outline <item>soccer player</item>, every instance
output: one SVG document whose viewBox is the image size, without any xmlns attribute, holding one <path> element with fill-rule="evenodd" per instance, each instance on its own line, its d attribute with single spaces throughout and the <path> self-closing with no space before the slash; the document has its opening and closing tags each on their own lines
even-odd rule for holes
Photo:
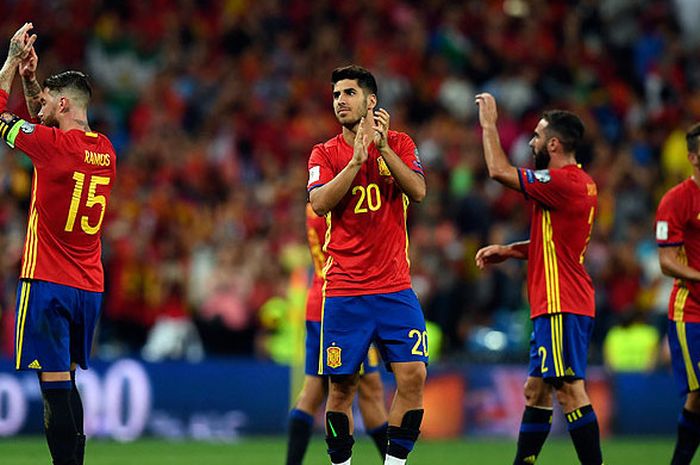
<svg viewBox="0 0 700 465">
<path fill-rule="evenodd" d="M 323 280 L 322 269 L 326 258 L 323 249 L 323 241 L 326 235 L 326 219 L 316 215 L 307 203 L 306 214 L 307 237 L 314 267 L 313 280 L 307 296 L 306 311 L 306 375 L 303 387 L 294 409 L 290 412 L 289 427 L 289 436 L 286 465 L 301 465 L 311 436 L 314 415 L 319 409 L 327 394 L 328 377 L 318 375 L 318 359 L 320 348 L 320 328 Z M 387 443 L 387 415 L 384 400 L 384 390 L 379 371 L 379 356 L 375 347 L 371 347 L 362 366 L 359 386 L 358 405 L 364 421 L 367 432 L 372 438 L 382 457 L 386 455 Z"/>
<path fill-rule="evenodd" d="M 317 215 L 325 216 L 328 226 L 324 248 L 328 256 L 325 264 L 318 373 L 331 376 L 326 409 L 326 439 L 332 464 L 350 465 L 353 441 L 352 401 L 357 388 L 359 367 L 373 340 L 387 366 L 394 373 L 397 389 L 389 412 L 388 443 L 385 465 L 403 465 L 419 435 L 423 414 L 423 393 L 428 361 L 428 344 L 424 316 L 410 282 L 406 217 L 410 200 L 419 202 L 427 195 L 424 175 L 414 142 L 406 134 L 389 130 L 390 114 L 383 109 L 377 109 L 377 86 L 375 78 L 368 70 L 356 65 L 334 69 L 331 78 L 334 114 L 343 128 L 339 135 L 313 148 L 308 162 L 309 176 L 307 187 L 311 204 Z"/>
<path fill-rule="evenodd" d="M 554 393 L 566 416 L 569 431 L 580 462 L 585 465 L 601 465 L 602 459 L 597 419 L 584 386 L 587 355 L 595 314 L 593 285 L 583 265 L 597 202 L 597 189 L 595 183 L 576 163 L 575 152 L 583 136 L 584 126 L 578 117 L 570 112 L 558 110 L 545 112 L 536 127 L 529 145 L 533 151 L 536 169 L 516 168 L 510 164 L 501 146 L 496 124 L 497 112 L 495 99 L 488 93 L 476 95 L 483 135 L 483 146 L 489 176 L 507 187 L 522 192 L 526 199 L 532 199 L 530 241 L 501 245 L 490 245 L 479 250 L 476 255 L 476 263 L 479 268 L 511 258 L 528 260 L 528 294 L 534 329 L 531 339 L 529 375 L 524 387 L 526 405 L 521 424 L 514 465 L 534 464 L 550 430 Z"/>
<path fill-rule="evenodd" d="M 40 93 L 37 116 L 40 124 L 28 122 L 5 110 L 12 81 L 21 62 L 27 80 L 36 65 L 36 55 L 32 48 L 36 35 L 28 35 L 33 25 L 27 22 L 12 37 L 7 58 L 0 72 L 0 136 L 10 147 L 19 149 L 32 159 L 34 174 L 28 224 L 17 297 L 15 341 L 16 370 L 37 371 L 44 403 L 44 424 L 49 449 L 55 465 L 82 465 L 84 456 L 83 411 L 81 399 L 75 383 L 76 365 L 87 368 L 94 330 L 99 314 L 103 288 L 100 239 L 103 219 L 115 177 L 116 155 L 107 137 L 91 131 L 87 121 L 87 110 L 91 89 L 86 75 L 76 71 L 66 71 L 47 78 Z"/>
<path fill-rule="evenodd" d="M 660 268 L 665 275 L 675 278 L 673 289 L 670 296 L 668 336 L 674 375 L 681 393 L 687 395 L 683 409 L 679 417 L 676 444 L 671 465 L 690 464 L 700 441 L 700 370 L 697 366 L 700 362 L 700 124 L 694 124 L 686 134 L 688 157 L 693 169 L 693 175 L 667 192 L 660 201 L 656 216 L 656 238 L 658 246 Z"/>
</svg>

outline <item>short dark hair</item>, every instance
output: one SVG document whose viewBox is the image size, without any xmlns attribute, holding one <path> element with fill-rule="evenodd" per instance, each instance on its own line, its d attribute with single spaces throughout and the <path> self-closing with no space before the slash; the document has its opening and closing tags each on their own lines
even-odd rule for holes
<svg viewBox="0 0 700 465">
<path fill-rule="evenodd" d="M 548 137 L 557 137 L 566 153 L 575 153 L 581 143 L 584 133 L 584 125 L 578 116 L 571 112 L 564 110 L 553 110 L 544 112 L 542 117 L 548 124 L 545 131 Z"/>
<path fill-rule="evenodd" d="M 348 79 L 353 80 L 357 80 L 359 87 L 371 94 L 378 95 L 378 91 L 376 81 L 371 72 L 365 68 L 358 65 L 346 65 L 348 66 L 339 67 L 333 70 L 331 80 L 332 85 L 334 85 L 341 80 Z"/>
<path fill-rule="evenodd" d="M 92 94 L 92 89 L 88 75 L 82 72 L 73 70 L 70 70 L 52 75 L 45 79 L 43 86 L 51 91 L 60 91 L 66 89 L 71 89 L 76 90 L 84 94 L 87 98 L 88 101 Z"/>
<path fill-rule="evenodd" d="M 700 136 L 700 123 L 697 123 L 690 127 L 686 134 L 686 138 L 687 150 L 689 153 L 693 153 L 698 154 L 698 151 L 700 143 L 698 139 Z"/>
</svg>

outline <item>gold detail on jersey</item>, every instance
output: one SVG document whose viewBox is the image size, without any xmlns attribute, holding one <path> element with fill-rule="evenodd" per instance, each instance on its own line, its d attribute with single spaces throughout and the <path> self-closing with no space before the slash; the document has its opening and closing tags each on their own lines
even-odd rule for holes
<svg viewBox="0 0 700 465">
<path fill-rule="evenodd" d="M 677 320 L 676 324 L 677 336 L 682 350 L 682 354 L 686 371 L 689 391 L 693 391 L 699 389 L 700 385 L 694 369 L 688 346 L 686 332 L 686 323 Z"/>
<path fill-rule="evenodd" d="M 326 293 L 326 289 L 327 281 L 325 281 L 325 271 L 332 261 L 332 257 L 328 256 L 328 263 L 324 269 L 323 273 L 324 281 L 321 291 L 321 325 L 319 339 L 319 352 L 318 371 L 318 375 L 323 375 L 324 368 L 323 367 L 323 352 L 324 330 L 324 317 L 325 313 Z"/>
<path fill-rule="evenodd" d="M 17 315 L 16 330 L 16 369 L 19 370 L 21 361 L 23 345 L 23 340 L 25 323 L 30 291 L 32 283 L 23 281 L 21 286 L 19 307 Z"/>
<path fill-rule="evenodd" d="M 696 217 L 697 220 L 700 220 L 700 213 L 698 213 Z"/>
<path fill-rule="evenodd" d="M 597 194 L 597 188 L 595 183 L 588 183 L 587 185 L 586 183 L 587 191 L 587 195 L 590 196 L 596 196 Z"/>
<path fill-rule="evenodd" d="M 97 138 L 98 136 L 98 134 L 94 132 L 87 132 L 86 130 L 85 135 L 88 137 Z"/>
<path fill-rule="evenodd" d="M 110 154 L 106 153 L 99 153 L 86 150 L 84 152 L 85 155 L 84 160 L 85 163 L 97 166 L 101 166 L 103 167 L 110 166 L 111 162 L 111 158 Z"/>
<path fill-rule="evenodd" d="M 402 194 L 403 207 L 404 217 L 405 244 L 405 253 L 407 264 L 410 270 L 411 263 L 409 255 L 409 240 L 407 224 L 407 212 L 410 201 L 406 194 Z"/>
<path fill-rule="evenodd" d="M 382 157 L 381 156 L 377 158 L 379 173 L 382 176 L 391 176 L 391 172 L 386 164 L 386 163 Z"/>
<path fill-rule="evenodd" d="M 34 172 L 33 187 L 29 218 L 27 226 L 27 229 L 21 274 L 21 277 L 33 279 L 36 267 L 38 243 L 38 236 L 37 232 L 38 220 L 38 211 L 36 208 L 36 190 L 38 182 L 36 169 Z"/>
<path fill-rule="evenodd" d="M 683 320 L 684 310 L 685 304 L 689 295 L 689 290 L 684 286 L 679 286 L 675 297 L 673 307 L 674 309 L 673 320 L 677 322 L 682 322 Z"/>
<path fill-rule="evenodd" d="M 31 362 L 28 366 L 28 368 L 32 369 L 41 370 L 42 368 L 38 360 L 35 359 L 35 360 Z"/>
<path fill-rule="evenodd" d="M 327 366 L 331 368 L 339 368 L 342 364 L 341 356 L 342 348 L 335 346 L 331 346 L 326 349 L 327 355 Z"/>
<path fill-rule="evenodd" d="M 542 217 L 542 237 L 544 260 L 544 269 L 547 298 L 547 313 L 559 313 L 561 309 L 557 259 L 555 245 L 553 239 L 553 231 L 550 212 L 547 210 L 543 210 Z"/>
</svg>

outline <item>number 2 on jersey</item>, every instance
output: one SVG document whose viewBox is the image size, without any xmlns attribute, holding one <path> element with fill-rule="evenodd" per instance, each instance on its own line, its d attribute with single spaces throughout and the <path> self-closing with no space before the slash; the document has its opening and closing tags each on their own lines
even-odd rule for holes
<svg viewBox="0 0 700 465">
<path fill-rule="evenodd" d="M 82 229 L 86 234 L 93 235 L 99 231 L 103 220 L 106 206 L 106 198 L 102 195 L 96 195 L 96 190 L 98 185 L 110 185 L 110 177 L 92 175 L 90 179 L 87 197 L 85 204 L 86 207 L 90 208 L 96 205 L 100 205 L 100 216 L 97 224 L 93 226 L 89 224 L 89 218 L 82 215 L 80 224 Z M 85 182 L 85 173 L 75 171 L 73 174 L 73 179 L 75 183 L 66 223 L 64 230 L 67 232 L 72 232 L 74 228 L 78 209 L 82 199 L 82 194 Z"/>
<path fill-rule="evenodd" d="M 378 184 L 372 183 L 366 187 L 359 185 L 352 188 L 352 195 L 354 196 L 359 192 L 359 196 L 354 209 L 354 213 L 358 214 L 362 213 L 366 213 L 369 211 L 378 211 L 381 207 L 381 198 Z"/>
</svg>

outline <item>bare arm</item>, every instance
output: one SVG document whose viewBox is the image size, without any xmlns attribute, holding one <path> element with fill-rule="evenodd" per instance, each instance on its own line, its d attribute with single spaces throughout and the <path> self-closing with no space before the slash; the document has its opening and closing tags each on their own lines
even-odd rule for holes
<svg viewBox="0 0 700 465">
<path fill-rule="evenodd" d="M 420 202 L 425 198 L 427 189 L 424 177 L 407 166 L 388 144 L 387 140 L 390 116 L 385 109 L 380 109 L 374 113 L 374 126 L 375 134 L 374 141 L 393 177 L 403 192 L 412 200 L 416 202 Z"/>
<path fill-rule="evenodd" d="M 521 259 L 524 260 L 528 259 L 528 251 L 530 241 L 523 241 L 505 245 L 490 245 L 480 249 L 477 253 L 475 258 L 477 267 L 483 270 L 487 265 L 499 263 L 511 258 Z"/>
<path fill-rule="evenodd" d="M 479 107 L 479 117 L 483 132 L 482 136 L 483 142 L 485 160 L 489 173 L 489 177 L 510 188 L 520 191 L 521 189 L 517 168 L 511 165 L 507 157 L 502 148 L 496 124 L 497 118 L 497 112 L 496 103 L 494 97 L 487 93 L 483 93 L 476 96 L 476 102 Z"/>
<path fill-rule="evenodd" d="M 318 216 L 323 216 L 335 207 L 345 195 L 348 191 L 354 179 L 361 167 L 368 157 L 368 153 L 369 137 L 366 130 L 363 118 L 360 122 L 355 138 L 354 149 L 353 156 L 346 166 L 329 182 L 320 187 L 313 189 L 309 195 L 309 200 L 314 211 Z"/>
<path fill-rule="evenodd" d="M 33 46 L 28 56 L 19 63 L 19 73 L 22 78 L 23 89 L 28 111 L 31 117 L 36 119 L 41 108 L 41 95 L 42 89 L 37 80 L 36 75 L 36 71 L 38 63 L 38 57 Z"/>
<path fill-rule="evenodd" d="M 5 62 L 0 71 L 0 89 L 4 90 L 6 93 L 10 93 L 11 86 L 19 63 L 23 57 L 26 57 L 36 38 L 36 35 L 29 35 L 28 32 L 33 27 L 31 23 L 25 23 L 13 36 L 10 40 L 8 54 Z"/>
<path fill-rule="evenodd" d="M 697 270 L 685 264 L 683 264 L 679 258 L 680 247 L 658 247 L 659 257 L 659 263 L 663 274 L 670 277 L 693 281 L 700 281 L 700 271 Z"/>
</svg>

